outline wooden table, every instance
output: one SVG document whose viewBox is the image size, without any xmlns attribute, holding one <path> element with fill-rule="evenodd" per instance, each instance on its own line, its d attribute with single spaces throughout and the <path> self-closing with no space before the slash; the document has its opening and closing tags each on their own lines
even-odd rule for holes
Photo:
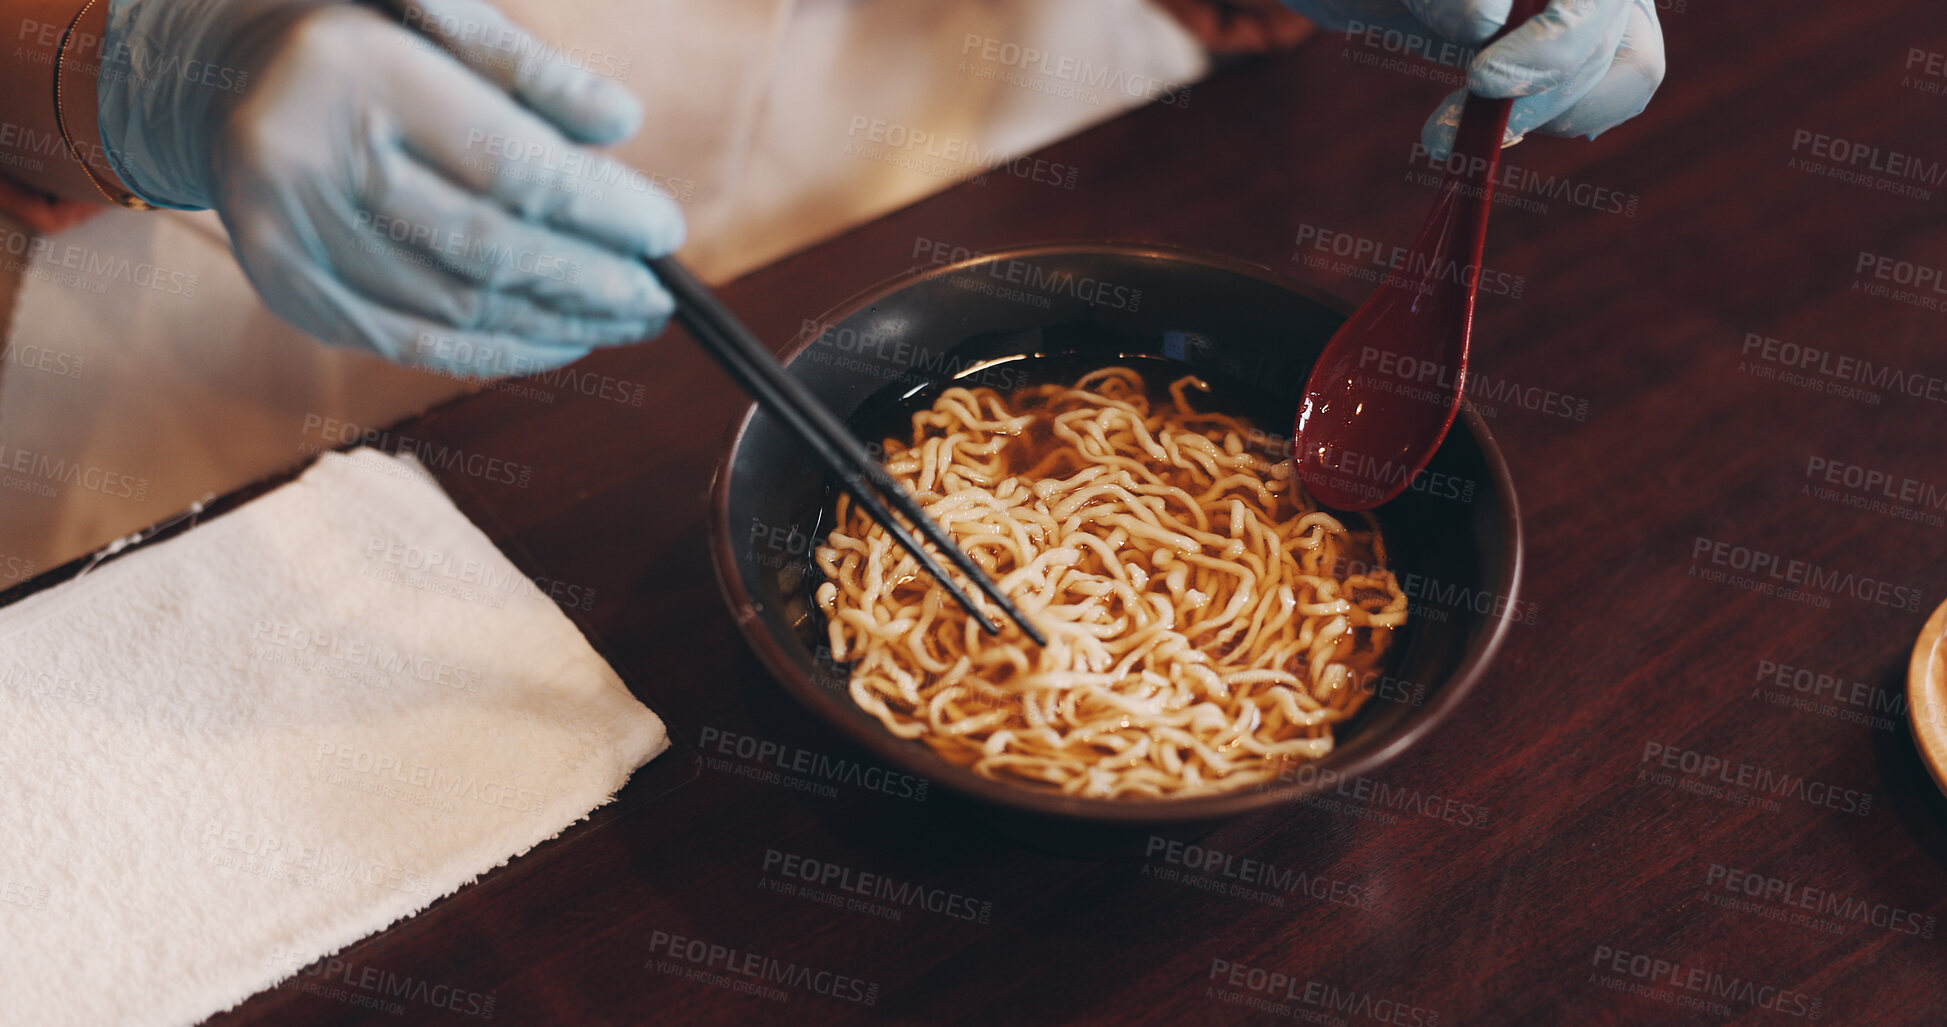
<svg viewBox="0 0 1947 1027">
<path fill-rule="evenodd" d="M 582 368 L 645 388 L 641 407 L 556 386 L 550 402 L 513 390 L 486 391 L 401 428 L 411 438 L 533 467 L 524 489 L 447 474 L 446 483 L 527 570 L 594 592 L 590 610 L 573 610 L 679 742 L 583 826 L 213 1023 L 456 1022 L 536 1023 L 1075 1022 L 1617 1023 L 1724 1022 L 1940 1023 L 1947 1020 L 1947 805 L 1923 772 L 1900 711 L 1907 654 L 1927 612 L 1947 594 L 1946 295 L 1893 281 L 1947 265 L 1941 174 L 1947 23 L 1929 4 L 1662 0 L 1672 80 L 1644 117 L 1590 145 L 1535 139 L 1507 155 L 1528 177 L 1495 216 L 1486 263 L 1521 291 L 1482 299 L 1477 369 L 1526 514 L 1533 625 L 1518 625 L 1488 679 L 1456 716 L 1379 776 L 1405 807 L 1352 787 L 1316 805 L 1229 824 L 1189 849 L 1113 861 L 1049 856 L 996 835 L 944 794 L 919 802 L 848 784 L 829 797 L 741 776 L 740 738 L 856 758 L 838 733 L 808 721 L 756 665 L 719 601 L 706 551 L 703 498 L 722 435 L 745 401 L 684 338 L 598 355 Z M 1330 260 L 1338 236 L 1404 245 L 1431 195 L 1408 150 L 1444 83 L 1401 69 L 1384 41 L 1331 36 L 1196 86 L 1186 107 L 1147 107 L 1039 154 L 1078 171 L 1074 190 L 996 172 L 747 276 L 725 290 L 731 305 L 778 347 L 845 297 L 948 249 L 1067 239 L 1158 241 L 1241 256 L 1355 300 L 1370 286 Z M 1826 135 L 1921 158 L 1924 199 L 1818 171 L 1836 149 Z M 445 985 L 449 1008 L 418 999 L 390 1017 L 297 986 L 311 980 L 354 994 L 372 969 Z M 829 971 L 764 998 L 684 975 L 755 955 Z M 830 866 L 826 891 L 855 898 L 871 873 L 914 887 L 894 917 L 805 894 Z M 1796 595 L 1767 575 L 1765 560 L 1817 567 Z M 1919 498 L 1887 500 L 1865 475 L 1916 480 Z M 736 951 L 716 959 L 677 938 Z"/>
</svg>

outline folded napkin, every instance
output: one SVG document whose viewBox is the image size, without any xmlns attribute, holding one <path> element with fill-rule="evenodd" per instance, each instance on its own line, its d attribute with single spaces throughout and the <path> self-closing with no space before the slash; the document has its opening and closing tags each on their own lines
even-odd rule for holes
<svg viewBox="0 0 1947 1027">
<path fill-rule="evenodd" d="M 660 719 L 640 704 L 556 605 L 512 565 L 414 462 L 364 450 L 324 456 L 297 480 L 168 541 L 143 545 L 75 580 L 0 609 L 0 1021 L 32 1025 L 188 1024 L 230 1007 L 327 955 L 421 909 L 583 818 L 669 743 Z"/>
</svg>

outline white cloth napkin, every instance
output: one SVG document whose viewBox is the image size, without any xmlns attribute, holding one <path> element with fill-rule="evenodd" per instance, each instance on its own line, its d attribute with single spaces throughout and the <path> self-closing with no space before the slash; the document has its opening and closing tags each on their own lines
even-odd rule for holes
<svg viewBox="0 0 1947 1027">
<path fill-rule="evenodd" d="M 472 525 L 416 463 L 369 451 L 327 455 L 295 481 L 168 541 L 141 546 L 79 578 L 0 610 L 0 1021 L 32 1025 L 188 1024 L 232 1006 L 317 960 L 418 910 L 581 820 L 669 743 L 660 719 L 636 700 L 573 624 Z"/>
</svg>

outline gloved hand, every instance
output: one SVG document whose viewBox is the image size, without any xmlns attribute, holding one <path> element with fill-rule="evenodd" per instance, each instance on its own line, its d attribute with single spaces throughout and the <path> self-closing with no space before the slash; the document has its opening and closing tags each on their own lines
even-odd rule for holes
<svg viewBox="0 0 1947 1027">
<path fill-rule="evenodd" d="M 1653 0 L 1550 0 L 1544 11 L 1479 53 L 1468 67 L 1468 89 L 1490 98 L 1514 97 L 1506 138 L 1511 145 L 1529 132 L 1592 138 L 1643 111 L 1664 76 L 1663 42 Z M 1328 30 L 1344 31 L 1351 22 L 1433 37 L 1471 47 L 1480 45 L 1506 22 L 1509 0 L 1284 0 Z M 1422 142 L 1433 158 L 1444 159 L 1451 151 L 1465 90 L 1450 94 L 1423 126 Z"/>
<path fill-rule="evenodd" d="M 661 331 L 674 303 L 641 260 L 680 247 L 685 229 L 678 209 L 640 174 L 577 144 L 617 142 L 636 131 L 642 109 L 624 88 L 573 67 L 481 0 L 409 0 L 405 26 L 366 7 L 319 0 L 110 0 L 107 52 L 97 90 L 101 137 L 111 162 L 130 189 L 157 206 L 216 209 L 229 231 L 237 259 L 269 308 L 325 342 L 371 349 L 394 360 L 470 376 L 523 374 L 567 364 L 597 347 L 631 342 Z M 456 58 L 427 41 L 427 33 L 460 52 Z"/>
</svg>

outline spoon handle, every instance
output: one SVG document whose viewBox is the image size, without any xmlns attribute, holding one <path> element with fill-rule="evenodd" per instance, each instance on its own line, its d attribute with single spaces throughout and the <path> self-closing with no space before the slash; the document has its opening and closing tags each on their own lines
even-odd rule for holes
<svg viewBox="0 0 1947 1027">
<path fill-rule="evenodd" d="M 1511 100 L 1483 98 L 1470 92 L 1464 102 L 1453 150 L 1445 163 L 1434 203 L 1405 257 L 1379 286 L 1401 294 L 1397 300 L 1416 313 L 1437 297 L 1460 306 L 1459 320 L 1463 341 L 1470 338 L 1488 217 L 1491 208 L 1501 148 L 1512 105 Z M 1465 363 L 1451 370 L 1455 391 L 1464 387 Z"/>
<path fill-rule="evenodd" d="M 1394 286 L 1424 297 L 1437 290 L 1456 263 L 1461 267 L 1465 333 L 1470 336 L 1486 227 L 1513 100 L 1484 98 L 1470 90 L 1465 94 L 1450 155 L 1446 160 L 1434 203 L 1404 262 L 1405 273 L 1388 276 Z M 1547 0 L 1513 0 L 1507 20 L 1483 45 L 1483 49 L 1514 30 L 1547 7 Z M 1455 370 L 1455 390 L 1459 390 L 1465 367 Z"/>
</svg>

